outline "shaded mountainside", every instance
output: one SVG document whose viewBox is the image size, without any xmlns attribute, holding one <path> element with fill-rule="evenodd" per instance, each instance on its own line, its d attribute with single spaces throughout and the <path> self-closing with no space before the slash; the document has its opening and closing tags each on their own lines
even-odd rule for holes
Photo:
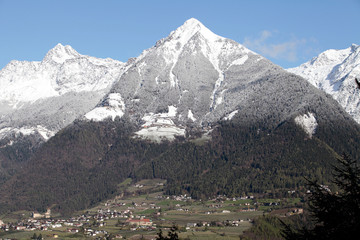
<svg viewBox="0 0 360 240">
<path fill-rule="evenodd" d="M 42 210 L 49 206 L 64 213 L 68 213 L 77 209 L 82 209 L 90 206 L 113 195 L 117 189 L 117 184 L 127 177 L 131 177 L 133 172 L 141 163 L 166 150 L 159 151 L 164 145 L 151 144 L 135 140 L 130 136 L 133 129 L 131 123 L 122 120 L 95 123 L 91 122 L 77 122 L 62 131 L 45 143 L 33 158 L 20 170 L 18 174 L 11 178 L 5 185 L 1 186 L 2 191 L 0 203 L 1 210 L 29 209 L 37 209 Z"/>
<path fill-rule="evenodd" d="M 31 158 L 38 148 L 40 144 L 39 144 L 41 136 L 31 137 L 22 135 L 17 137 L 17 141 L 15 142 L 11 141 L 9 145 L 7 142 L 7 138 L 5 141 L 4 139 L 0 140 L 0 156 L 0 185 L 2 184 L 19 171 L 27 161 Z"/>
<path fill-rule="evenodd" d="M 0 131 L 0 183 L 6 180 L 11 176 L 27 162 L 40 145 L 53 136 L 55 132 L 72 122 L 77 117 L 87 113 L 89 104 L 96 105 L 101 98 L 101 94 L 92 92 L 82 92 L 80 93 L 68 93 L 56 98 L 41 99 L 32 104 L 4 116 L 0 121 L 0 128 L 3 127 Z M 50 129 L 42 126 L 52 126 Z"/>
<path fill-rule="evenodd" d="M 315 177 L 326 182 L 329 171 L 329 166 L 334 162 L 335 156 L 344 152 L 349 153 L 356 158 L 360 157 L 358 146 L 360 138 L 359 126 L 347 115 L 335 117 L 335 111 L 342 112 L 341 107 L 328 112 L 324 110 L 324 106 L 329 107 L 328 102 L 334 101 L 329 97 L 318 97 L 311 102 L 318 108 L 307 106 L 306 110 L 313 112 L 318 116 L 318 127 L 314 136 L 310 137 L 297 125 L 293 118 L 281 120 L 283 116 L 276 111 L 277 115 L 270 111 L 261 118 L 255 118 L 246 112 L 239 113 L 230 121 L 221 121 L 212 133 L 212 141 L 206 145 L 200 147 L 195 144 L 187 143 L 180 145 L 174 145 L 169 154 L 163 155 L 145 164 L 136 172 L 136 176 L 142 178 L 160 177 L 168 179 L 167 194 L 179 194 L 185 190 L 196 197 L 204 197 L 214 193 L 238 196 L 244 192 L 262 193 L 266 191 L 277 189 L 293 189 L 306 186 L 304 177 L 311 178 Z M 265 107 L 272 103 L 262 103 Z M 282 112 L 287 111 L 283 107 Z"/>
<path fill-rule="evenodd" d="M 171 194 L 189 193 L 194 197 L 200 198 L 223 194 L 230 196 L 238 196 L 243 193 L 285 192 L 290 189 L 298 189 L 305 186 L 304 177 L 321 179 L 322 182 L 327 183 L 331 164 L 335 162 L 335 157 L 343 151 L 350 152 L 355 158 L 360 155 L 357 147 L 360 141 L 360 130 L 358 126 L 347 120 L 329 122 L 325 125 L 320 124 L 315 135 L 311 138 L 291 119 L 281 122 L 276 127 L 268 127 L 267 121 L 274 122 L 274 119 L 245 123 L 236 118 L 231 121 L 223 121 L 212 131 L 212 141 L 204 143 L 180 140 L 158 144 L 133 138 L 133 126 L 125 117 L 114 121 L 96 122 L 78 122 L 60 132 L 46 143 L 41 148 L 22 170 L 4 185 L 0 187 L 1 194 L 0 199 L 1 212 L 21 209 L 44 210 L 51 205 L 55 211 L 67 213 L 86 208 L 117 194 L 117 185 L 127 177 L 135 179 L 152 178 L 167 178 L 166 193 Z"/>
</svg>

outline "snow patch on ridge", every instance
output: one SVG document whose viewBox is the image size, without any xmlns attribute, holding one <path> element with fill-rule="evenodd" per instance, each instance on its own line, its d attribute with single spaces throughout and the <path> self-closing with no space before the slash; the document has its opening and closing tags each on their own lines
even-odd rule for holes
<svg viewBox="0 0 360 240">
<path fill-rule="evenodd" d="M 56 132 L 54 131 L 52 131 L 40 125 L 37 125 L 36 131 L 37 129 L 37 131 L 45 140 L 46 141 L 55 135 Z"/>
<path fill-rule="evenodd" d="M 224 93 L 228 90 L 226 89 L 225 89 L 221 91 L 219 95 L 216 99 L 215 104 L 215 109 L 216 107 L 217 106 L 219 105 L 223 102 L 224 98 Z"/>
<path fill-rule="evenodd" d="M 32 135 L 37 133 L 41 135 L 44 140 L 46 141 L 55 135 L 56 131 L 52 131 L 40 125 L 35 126 L 37 127 L 30 127 L 26 126 L 19 128 L 9 128 L 11 127 L 4 128 L 0 130 L 0 139 L 2 139 L 8 136 L 13 134 L 16 138 L 17 137 L 21 135 L 19 134 L 27 136 Z"/>
<path fill-rule="evenodd" d="M 173 106 L 168 106 L 168 113 L 161 113 L 157 114 L 151 113 L 145 114 L 142 120 L 146 122 L 142 125 L 142 129 L 136 132 L 135 133 L 137 137 L 150 140 L 156 142 L 160 142 L 164 140 L 174 141 L 176 136 L 185 136 L 185 129 L 180 127 L 176 126 L 172 119 L 176 117 L 177 112 L 177 108 Z"/>
<path fill-rule="evenodd" d="M 223 118 L 225 119 L 223 120 L 231 120 L 238 112 L 238 110 L 236 110 L 232 112 Z"/>
<path fill-rule="evenodd" d="M 189 108 L 188 113 L 188 118 L 194 122 L 196 121 L 196 119 L 193 114 L 191 110 Z"/>
<path fill-rule="evenodd" d="M 176 135 L 177 136 L 185 136 L 185 129 L 179 128 L 175 126 L 155 126 L 144 129 L 142 129 L 134 134 L 138 135 L 141 138 L 148 139 L 155 142 L 160 142 L 164 140 L 172 141 L 175 140 Z"/>
<path fill-rule="evenodd" d="M 120 94 L 121 93 L 111 93 L 106 100 L 103 105 L 104 106 L 97 107 L 91 111 L 86 114 L 85 117 L 86 118 L 90 120 L 98 121 L 102 121 L 107 118 L 111 117 L 112 120 L 115 120 L 116 116 L 121 117 L 124 115 L 125 109 L 125 104 Z"/>
<path fill-rule="evenodd" d="M 301 127 L 308 135 L 310 138 L 315 134 L 318 124 L 316 119 L 313 113 L 307 112 L 309 113 L 303 114 L 305 115 L 300 115 L 295 118 L 295 123 Z"/>
<path fill-rule="evenodd" d="M 240 58 L 233 61 L 230 66 L 235 65 L 243 65 L 248 59 L 249 58 L 248 55 L 245 55 Z"/>
<path fill-rule="evenodd" d="M 12 131 L 11 130 L 14 128 L 7 127 L 6 128 L 0 129 L 0 139 L 2 139 L 7 136 L 8 133 Z"/>
</svg>

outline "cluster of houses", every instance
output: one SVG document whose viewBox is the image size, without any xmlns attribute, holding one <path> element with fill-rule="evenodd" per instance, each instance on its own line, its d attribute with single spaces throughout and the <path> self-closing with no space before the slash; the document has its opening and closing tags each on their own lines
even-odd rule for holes
<svg viewBox="0 0 360 240">
<path fill-rule="evenodd" d="M 213 226 L 222 227 L 227 226 L 236 227 L 240 226 L 241 223 L 246 222 L 252 222 L 252 220 L 250 219 L 245 220 L 239 219 L 237 220 L 226 220 L 219 222 L 212 221 L 214 222 L 204 222 L 204 221 L 196 223 L 187 223 L 186 228 L 188 230 L 190 230 L 199 227 L 208 227 Z"/>
<path fill-rule="evenodd" d="M 36 212 L 32 212 L 32 218 L 36 219 L 41 218 L 47 218 L 47 219 L 51 217 L 51 210 L 52 209 L 48 208 L 46 213 L 45 214 L 41 214 Z"/>
<path fill-rule="evenodd" d="M 73 233 L 79 232 L 79 228 L 83 227 L 84 233 L 90 236 L 94 236 L 98 234 L 107 234 L 102 232 L 91 229 L 92 226 L 97 227 L 101 227 L 106 225 L 106 220 L 116 218 L 120 218 L 127 219 L 127 223 L 130 225 L 134 225 L 140 227 L 144 227 L 153 226 L 153 222 L 149 219 L 145 219 L 144 216 L 134 216 L 132 211 L 129 209 L 122 211 L 113 210 L 109 209 L 100 209 L 94 214 L 84 214 L 80 216 L 74 217 L 67 219 L 51 219 L 49 215 L 50 213 L 50 209 L 44 214 L 32 213 L 32 217 L 26 220 L 22 220 L 16 223 L 6 223 L 6 224 L 2 221 L 0 221 L 0 229 L 4 231 L 32 231 L 36 230 L 41 231 L 46 231 L 50 229 L 65 227 L 67 228 L 65 231 Z"/>
<path fill-rule="evenodd" d="M 300 214 L 303 214 L 303 208 L 294 208 L 292 209 L 287 213 L 284 215 L 288 216 Z"/>
<path fill-rule="evenodd" d="M 140 219 L 130 219 L 126 220 L 126 224 L 130 226 L 130 230 L 134 231 L 140 229 L 138 228 L 150 230 L 155 230 L 156 228 L 156 224 L 153 224 L 152 220 L 146 218 L 142 218 Z"/>
<path fill-rule="evenodd" d="M 107 201 L 102 207 L 95 212 L 91 213 L 88 212 L 82 215 L 65 219 L 59 219 L 55 220 L 51 218 L 51 212 L 49 208 L 45 214 L 33 213 L 31 218 L 27 220 L 22 220 L 15 224 L 9 223 L 6 224 L 0 220 L 0 228 L 5 231 L 15 230 L 22 231 L 31 231 L 36 230 L 41 231 L 45 231 L 50 229 L 63 228 L 59 230 L 74 233 L 81 232 L 88 236 L 108 235 L 107 232 L 98 228 L 106 225 L 107 220 L 117 218 L 121 226 L 127 226 L 130 230 L 147 229 L 155 230 L 156 226 L 151 220 L 142 215 L 136 215 L 133 213 L 139 210 L 156 209 L 160 211 L 152 211 L 158 215 L 162 215 L 161 211 L 161 207 L 153 203 L 146 202 L 138 203 L 133 202 L 127 204 L 120 200 L 121 196 L 118 198 Z M 253 196 L 247 196 L 232 198 L 227 197 L 223 195 L 219 195 L 213 199 L 208 199 L 214 202 L 209 205 L 206 204 L 208 208 L 206 214 L 222 213 L 227 214 L 231 212 L 228 210 L 223 210 L 223 206 L 242 206 L 235 211 L 255 211 L 260 205 L 269 206 L 277 206 L 280 202 L 264 203 L 256 202 Z M 212 226 L 231 226 L 236 227 L 245 221 L 251 221 L 250 219 L 244 220 L 228 220 L 220 222 L 211 222 L 189 223 L 186 226 L 187 229 L 193 229 L 197 227 Z M 161 200 L 172 200 L 186 202 L 193 200 L 189 195 L 170 196 L 158 195 L 157 198 Z M 172 210 L 189 212 L 191 211 L 183 206 L 187 204 L 177 203 Z M 294 209 L 288 213 L 290 215 L 302 213 L 302 209 Z M 141 188 L 144 186 L 139 184 L 135 188 Z M 249 200 L 247 201 L 235 202 L 241 200 Z M 120 209 L 125 210 L 115 210 L 115 208 Z"/>
<path fill-rule="evenodd" d="M 254 199 L 254 195 L 253 197 L 252 195 L 248 196 L 234 197 L 230 198 L 225 195 L 219 195 L 215 198 L 210 200 L 218 202 L 231 201 L 245 200 L 248 199 Z"/>
<path fill-rule="evenodd" d="M 84 230 L 84 234 L 88 236 L 96 236 L 102 234 L 106 235 L 107 233 L 108 235 L 108 232 L 103 230 L 94 230 L 90 228 L 88 228 Z"/>
<path fill-rule="evenodd" d="M 55 228 L 62 227 L 62 224 L 58 221 L 60 220 L 42 219 L 29 219 L 27 220 L 23 220 L 16 223 L 4 223 L 0 224 L 0 229 L 4 231 L 9 231 L 13 230 L 22 231 L 36 231 L 34 230 L 42 231 L 46 231 L 51 228 Z"/>
<path fill-rule="evenodd" d="M 170 196 L 158 195 L 157 198 L 160 199 L 172 200 L 181 201 L 187 201 L 192 199 L 191 196 L 187 196 L 185 193 L 185 195 L 181 195 L 177 196 L 176 195 Z"/>
<path fill-rule="evenodd" d="M 253 221 L 250 219 L 245 220 L 241 219 L 237 220 L 227 220 L 223 221 L 223 223 L 225 226 L 229 226 L 236 227 L 240 226 L 240 224 L 246 221 L 251 222 Z"/>
<path fill-rule="evenodd" d="M 254 198 L 254 196 L 250 195 L 251 196 L 234 197 L 230 198 L 224 195 L 219 195 L 212 199 L 208 199 L 211 201 L 224 203 L 224 201 L 234 201 L 250 199 L 253 200 Z M 159 195 L 156 197 L 159 199 L 173 200 L 180 201 L 187 201 L 192 199 L 191 196 L 187 196 L 186 194 L 182 195 L 178 195 L 180 196 L 175 195 L 171 196 Z"/>
</svg>

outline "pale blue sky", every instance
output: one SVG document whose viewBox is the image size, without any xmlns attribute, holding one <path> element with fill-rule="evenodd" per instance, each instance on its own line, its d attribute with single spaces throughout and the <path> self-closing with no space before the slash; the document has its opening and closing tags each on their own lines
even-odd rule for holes
<svg viewBox="0 0 360 240">
<path fill-rule="evenodd" d="M 142 51 L 154 45 L 157 40 L 165 37 L 188 19 L 194 17 L 215 33 L 234 40 L 261 54 L 275 63 L 285 68 L 297 66 L 327 49 L 341 49 L 349 47 L 352 43 L 360 44 L 360 0 L 301 0 L 297 1 L 287 0 L 243 0 L 189 0 L 171 1 L 160 0 L 114 1 L 104 0 L 100 1 L 84 0 L 0 0 L 0 70 L 11 60 L 41 61 L 45 54 L 58 43 L 71 46 L 80 53 L 102 58 L 108 57 L 122 61 L 138 56 Z"/>
</svg>

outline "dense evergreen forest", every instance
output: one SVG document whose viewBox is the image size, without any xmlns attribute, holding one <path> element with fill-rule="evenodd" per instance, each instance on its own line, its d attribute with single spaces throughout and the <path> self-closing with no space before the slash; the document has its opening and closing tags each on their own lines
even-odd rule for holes
<svg viewBox="0 0 360 240">
<path fill-rule="evenodd" d="M 331 167 L 338 155 L 345 151 L 351 154 L 354 158 L 360 156 L 356 146 L 360 141 L 358 125 L 344 125 L 319 127 L 315 136 L 310 138 L 291 120 L 266 128 L 266 123 L 246 124 L 237 120 L 220 122 L 213 126 L 212 141 L 203 141 L 178 139 L 174 142 L 165 142 L 158 144 L 133 138 L 134 127 L 126 117 L 114 121 L 96 122 L 86 122 L 78 121 L 64 129 L 42 146 L 17 174 L 0 187 L 0 212 L 22 209 L 43 211 L 48 207 L 63 214 L 70 214 L 76 210 L 87 208 L 103 200 L 118 194 L 118 184 L 128 177 L 138 180 L 148 178 L 161 178 L 169 180 L 165 188 L 167 194 L 189 194 L 195 198 L 205 198 L 220 194 L 231 196 L 239 196 L 246 193 L 268 194 L 272 196 L 282 196 L 292 189 L 303 190 L 306 185 L 305 177 L 311 179 L 318 179 L 321 183 L 330 184 L 329 179 Z"/>
<path fill-rule="evenodd" d="M 15 143 L 10 140 L 10 145 L 8 139 L 1 139 L 0 142 L 0 149 L 0 185 L 7 181 L 10 177 L 17 173 L 18 169 L 20 169 L 23 164 L 33 155 L 40 146 L 41 141 L 37 138 L 30 137 L 26 136 L 21 136 L 17 138 Z"/>
</svg>

